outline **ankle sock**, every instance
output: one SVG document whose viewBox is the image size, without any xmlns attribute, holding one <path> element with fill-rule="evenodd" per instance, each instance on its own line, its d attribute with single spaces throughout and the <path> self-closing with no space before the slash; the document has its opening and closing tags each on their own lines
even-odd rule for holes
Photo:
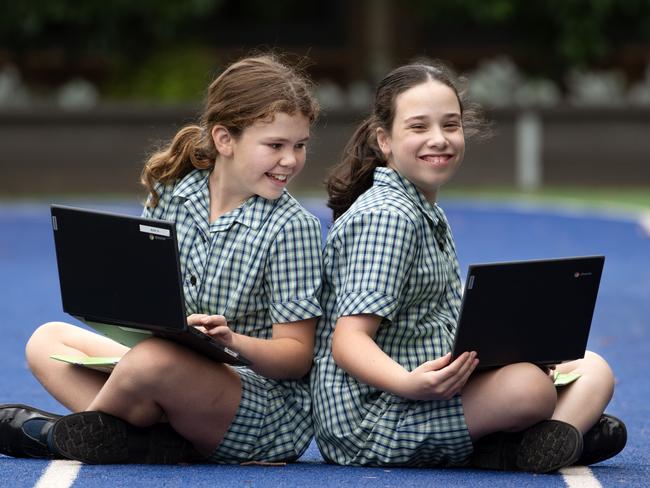
<svg viewBox="0 0 650 488">
<path fill-rule="evenodd" d="M 48 449 L 51 453 L 56 455 L 60 457 L 64 457 L 59 450 L 55 447 L 54 443 L 53 434 L 54 430 L 53 428 L 55 421 L 48 421 L 49 425 L 44 425 L 41 431 L 41 435 L 45 437 L 45 444 L 47 445 Z"/>
</svg>

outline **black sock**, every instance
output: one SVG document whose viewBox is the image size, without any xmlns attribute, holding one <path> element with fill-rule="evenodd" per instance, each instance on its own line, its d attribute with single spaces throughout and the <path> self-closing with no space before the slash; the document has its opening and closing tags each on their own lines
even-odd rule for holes
<svg viewBox="0 0 650 488">
<path fill-rule="evenodd" d="M 54 430 L 53 428 L 55 421 L 52 421 L 49 426 L 45 426 L 43 430 L 44 434 L 46 437 L 46 443 L 49 451 L 57 456 L 64 458 L 61 452 L 55 447 L 53 439 L 53 434 Z"/>
</svg>

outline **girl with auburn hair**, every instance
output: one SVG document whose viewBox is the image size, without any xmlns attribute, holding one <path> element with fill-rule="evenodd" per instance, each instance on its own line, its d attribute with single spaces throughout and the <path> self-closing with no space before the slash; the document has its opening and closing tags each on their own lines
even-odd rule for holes
<svg viewBox="0 0 650 488">
<path fill-rule="evenodd" d="M 557 392 L 548 371 L 529 363 L 512 364 L 493 370 L 474 372 L 480 358 L 471 350 L 452 360 L 451 353 L 461 298 L 461 282 L 455 246 L 446 216 L 436 202 L 439 189 L 454 175 L 464 157 L 466 137 L 485 133 L 477 110 L 467 101 L 458 79 L 442 63 L 405 65 L 389 73 L 378 86 L 372 115 L 357 129 L 346 148 L 342 162 L 333 170 L 327 185 L 335 222 L 329 233 L 323 256 L 323 314 L 317 326 L 315 360 L 311 375 L 315 436 L 322 454 L 330 462 L 347 465 L 394 466 L 473 466 L 481 468 L 549 472 L 571 464 L 590 464 L 612 457 L 625 446 L 626 432 L 623 422 L 602 412 L 613 394 L 613 375 L 605 360 L 589 351 L 583 359 L 556 366 L 558 371 L 581 373 L 579 379 Z"/>
<path fill-rule="evenodd" d="M 287 193 L 285 186 L 304 166 L 311 125 L 319 111 L 308 82 L 299 72 L 268 55 L 236 61 L 210 84 L 200 123 L 182 128 L 168 146 L 152 155 L 144 167 L 141 179 L 149 194 L 143 216 L 176 222 L 188 323 L 253 361 L 251 367 L 225 365 L 161 338 L 146 339 L 129 349 L 102 336 L 66 323 L 46 323 L 35 331 L 25 349 L 32 373 L 55 398 L 75 413 L 63 417 L 23 405 L 0 406 L 0 452 L 17 457 L 68 458 L 90 463 L 174 463 L 200 460 L 217 463 L 293 461 L 303 453 L 312 438 L 310 395 L 306 376 L 312 363 L 315 322 L 321 311 L 317 296 L 320 286 L 321 233 L 319 221 Z M 110 375 L 50 360 L 52 354 L 122 356 Z"/>
</svg>

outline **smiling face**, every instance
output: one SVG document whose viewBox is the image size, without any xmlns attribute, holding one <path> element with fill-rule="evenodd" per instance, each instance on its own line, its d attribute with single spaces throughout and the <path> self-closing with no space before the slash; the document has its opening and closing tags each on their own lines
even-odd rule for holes
<svg viewBox="0 0 650 488">
<path fill-rule="evenodd" d="M 270 200 L 279 198 L 289 181 L 301 171 L 305 164 L 306 146 L 310 131 L 310 120 L 300 113 L 292 115 L 284 113 L 276 113 L 271 121 L 259 120 L 244 129 L 240 136 L 235 138 L 229 134 L 227 130 L 219 126 L 213 128 L 212 135 L 220 155 L 213 171 L 214 177 L 219 180 L 222 191 L 228 193 L 228 200 L 239 204 L 255 194 Z"/>
<path fill-rule="evenodd" d="M 395 98 L 395 116 L 389 132 L 382 128 L 377 129 L 377 142 L 387 160 L 387 166 L 395 170 L 414 184 L 430 202 L 435 202 L 439 188 L 452 177 L 460 165 L 464 156 L 465 144 L 459 101 L 453 89 L 441 82 L 429 80 L 403 92 Z"/>
</svg>

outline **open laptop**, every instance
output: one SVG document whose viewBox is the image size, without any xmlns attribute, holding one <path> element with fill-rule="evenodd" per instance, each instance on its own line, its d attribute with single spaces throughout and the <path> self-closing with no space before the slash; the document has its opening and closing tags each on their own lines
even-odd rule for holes
<svg viewBox="0 0 650 488">
<path fill-rule="evenodd" d="M 187 324 L 177 240 L 174 223 L 62 206 L 52 204 L 51 212 L 63 310 L 99 332 L 129 347 L 153 335 L 184 345 L 220 362 L 236 365 L 251 365 L 250 361 L 231 349 L 224 346 L 208 335 Z"/>
<path fill-rule="evenodd" d="M 469 265 L 466 282 L 452 354 L 454 358 L 466 351 L 476 351 L 479 359 L 478 368 L 483 369 L 519 362 L 530 362 L 541 365 L 552 365 L 584 357 L 605 258 L 601 256 L 589 256 L 556 259 Z"/>
</svg>

